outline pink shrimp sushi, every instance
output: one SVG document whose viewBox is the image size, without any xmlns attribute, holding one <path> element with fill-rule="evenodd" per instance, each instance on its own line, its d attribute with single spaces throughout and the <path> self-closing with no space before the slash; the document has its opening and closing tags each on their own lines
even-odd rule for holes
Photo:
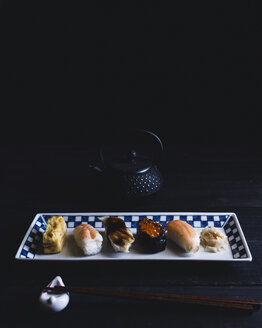
<svg viewBox="0 0 262 328">
<path fill-rule="evenodd" d="M 102 244 L 103 238 L 99 232 L 90 225 L 88 224 L 81 224 L 74 228 L 74 238 L 78 246 L 81 248 L 85 255 L 94 255 L 100 252 L 102 248 Z"/>
</svg>

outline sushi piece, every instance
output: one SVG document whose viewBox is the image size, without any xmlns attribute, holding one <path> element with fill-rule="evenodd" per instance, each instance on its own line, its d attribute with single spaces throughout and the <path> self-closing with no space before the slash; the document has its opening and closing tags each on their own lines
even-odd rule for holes
<svg viewBox="0 0 262 328">
<path fill-rule="evenodd" d="M 168 221 L 166 228 L 168 232 L 168 238 L 169 238 L 175 243 L 187 252 L 191 252 L 196 253 L 199 249 L 200 241 L 199 237 L 197 233 L 193 227 L 187 223 L 181 220 L 174 220 L 169 222 Z"/>
<path fill-rule="evenodd" d="M 134 241 L 135 239 L 133 235 L 130 230 L 126 227 L 125 222 L 122 218 L 116 217 L 104 217 L 99 219 L 103 221 L 105 228 L 105 232 L 108 239 L 112 246 L 116 252 L 129 252 L 129 249 L 131 245 Z"/>
<path fill-rule="evenodd" d="M 160 252 L 158 251 L 163 251 L 165 248 L 167 243 L 167 239 L 166 235 L 167 233 L 164 227 L 160 223 L 146 217 L 138 222 L 137 233 L 138 238 L 141 242 L 145 248 L 146 248 L 153 253 Z"/>
<path fill-rule="evenodd" d="M 42 238 L 43 246 L 43 251 L 45 254 L 49 254 L 58 253 L 62 251 L 66 239 L 67 231 L 67 227 L 64 218 L 61 216 L 53 216 L 48 219 L 48 220 L 45 231 L 43 234 L 43 240 Z"/>
<path fill-rule="evenodd" d="M 102 248 L 102 244 L 103 238 L 99 232 L 90 225 L 88 224 L 81 224 L 74 228 L 74 238 L 79 248 L 81 248 L 85 255 L 94 255 L 100 252 Z"/>
</svg>

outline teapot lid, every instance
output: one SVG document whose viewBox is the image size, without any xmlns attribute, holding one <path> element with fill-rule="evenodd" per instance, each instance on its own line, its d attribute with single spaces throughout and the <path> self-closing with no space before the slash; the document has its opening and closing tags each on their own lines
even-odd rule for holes
<svg viewBox="0 0 262 328">
<path fill-rule="evenodd" d="M 132 150 L 125 155 L 125 156 L 114 158 L 110 161 L 109 166 L 113 169 L 120 172 L 130 174 L 144 173 L 148 171 L 152 166 L 152 162 L 148 158 L 140 156 L 137 156 L 136 150 Z"/>
<path fill-rule="evenodd" d="M 106 137 L 100 147 L 100 158 L 103 165 L 116 171 L 128 174 L 146 173 L 155 163 L 159 164 L 160 155 L 163 150 L 163 145 L 159 137 L 152 132 L 138 129 L 133 129 L 131 130 L 110 130 L 104 133 Z M 151 142 L 153 138 L 154 143 Z M 156 152 L 156 145 L 158 150 Z"/>
</svg>

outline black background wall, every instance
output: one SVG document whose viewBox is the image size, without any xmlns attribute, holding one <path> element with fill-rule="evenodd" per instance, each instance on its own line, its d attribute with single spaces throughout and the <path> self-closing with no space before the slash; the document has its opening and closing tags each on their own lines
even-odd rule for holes
<svg viewBox="0 0 262 328">
<path fill-rule="evenodd" d="M 261 138 L 261 120 L 259 116 L 261 105 L 261 28 L 258 16 L 258 10 L 253 2 L 240 1 L 234 2 L 203 2 L 193 1 L 185 2 L 133 1 L 129 3 L 122 1 L 98 1 L 90 3 L 34 1 L 7 1 L 1 1 L 0 11 L 1 55 L 1 144 L 26 143 L 82 144 L 95 141 L 106 127 L 113 129 L 122 126 L 147 128 L 156 132 L 166 141 L 171 143 L 232 144 L 258 144 Z"/>
</svg>

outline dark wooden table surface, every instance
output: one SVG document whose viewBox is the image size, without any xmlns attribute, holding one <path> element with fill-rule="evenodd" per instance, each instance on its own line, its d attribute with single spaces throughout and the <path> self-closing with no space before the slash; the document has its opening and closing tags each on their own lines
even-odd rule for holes
<svg viewBox="0 0 262 328">
<path fill-rule="evenodd" d="M 165 327 L 183 326 L 194 327 L 259 327 L 262 323 L 262 310 L 251 313 L 228 310 L 220 310 L 201 307 L 151 304 L 140 301 L 132 301 L 83 295 L 71 295 L 69 306 L 62 312 L 55 314 L 47 314 L 41 311 L 38 305 L 38 298 L 41 290 L 55 275 L 61 275 L 66 284 L 150 291 L 171 292 L 198 295 L 207 295 L 250 298 L 262 298 L 262 259 L 261 255 L 262 241 L 262 153 L 257 146 L 243 145 L 200 146 L 194 145 L 166 145 L 161 165 L 164 181 L 163 189 L 152 199 L 148 199 L 138 202 L 124 202 L 111 195 L 112 186 L 102 190 L 94 175 L 87 167 L 90 162 L 95 162 L 97 154 L 95 147 L 80 145 L 7 145 L 1 147 L 1 220 L 2 258 L 5 263 L 1 267 L 1 288 L 4 293 L 1 298 L 1 305 L 6 321 L 6 327 L 72 327 L 77 324 L 93 327 Z M 45 263 L 15 261 L 14 257 L 18 247 L 36 212 L 53 212 L 126 211 L 224 211 L 236 212 L 253 256 L 253 262 L 220 263 L 206 262 L 139 262 L 67 263 L 59 262 Z"/>
</svg>

